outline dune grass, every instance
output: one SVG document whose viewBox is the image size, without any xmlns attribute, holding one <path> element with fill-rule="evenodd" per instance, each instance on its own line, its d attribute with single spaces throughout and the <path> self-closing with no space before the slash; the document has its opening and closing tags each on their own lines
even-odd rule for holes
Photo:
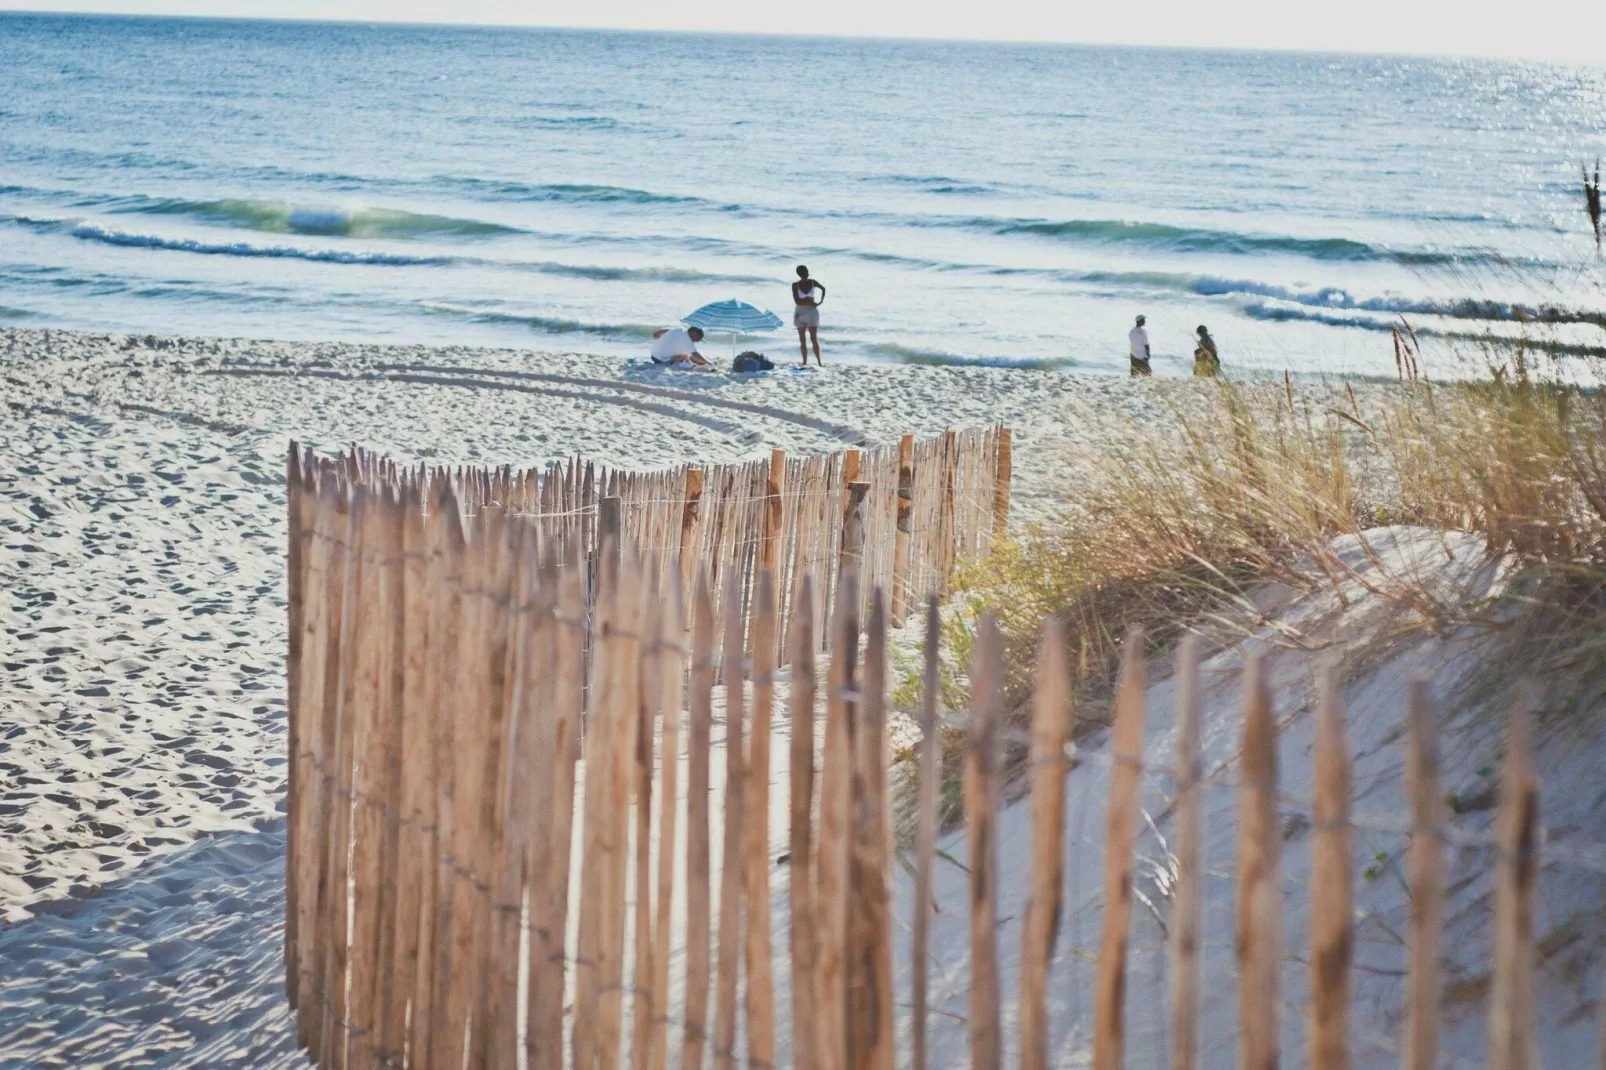
<svg viewBox="0 0 1606 1070">
<path fill-rule="evenodd" d="M 1506 632 L 1528 670 L 1571 682 L 1569 704 L 1600 705 L 1606 653 L 1606 396 L 1515 360 L 1493 368 L 1487 381 L 1435 385 L 1421 375 L 1408 341 L 1399 384 L 1354 391 L 1349 385 L 1219 381 L 1184 389 L 1163 426 L 1124 425 L 1105 437 L 1116 449 L 1079 458 L 1079 474 L 1059 516 L 997 544 L 988 557 L 962 570 L 945 624 L 944 706 L 964 708 L 973 636 L 982 613 L 993 612 L 1005 638 L 1009 705 L 1021 723 L 1043 625 L 1052 615 L 1066 622 L 1079 724 L 1095 725 L 1104 719 L 1125 631 L 1143 627 L 1152 650 L 1168 648 L 1184 631 L 1212 625 L 1241 633 L 1265 624 L 1249 595 L 1270 579 L 1307 591 L 1362 586 L 1396 606 L 1411 626 L 1440 630 L 1470 626 Z M 1353 534 L 1367 548 L 1366 531 L 1397 523 L 1479 533 L 1488 556 L 1502 559 L 1508 578 L 1497 598 L 1458 605 L 1412 572 L 1375 568 L 1362 580 L 1328 545 L 1335 536 Z M 946 763 L 957 767 L 964 741 L 955 730 L 942 746 Z M 899 703 L 916 694 L 911 679 Z"/>
</svg>

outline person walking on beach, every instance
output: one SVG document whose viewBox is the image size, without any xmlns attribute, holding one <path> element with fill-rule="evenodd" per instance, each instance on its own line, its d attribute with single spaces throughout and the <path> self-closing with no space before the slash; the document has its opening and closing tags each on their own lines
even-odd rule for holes
<svg viewBox="0 0 1606 1070">
<path fill-rule="evenodd" d="M 1197 328 L 1198 341 L 1194 353 L 1194 377 L 1216 377 L 1220 370 L 1220 362 L 1217 347 L 1206 326 L 1201 324 Z"/>
<path fill-rule="evenodd" d="M 1147 377 L 1152 375 L 1149 340 L 1145 327 L 1146 319 L 1144 315 L 1138 315 L 1133 329 L 1129 332 L 1131 377 Z"/>
<path fill-rule="evenodd" d="M 799 278 L 791 287 L 795 307 L 794 324 L 798 330 L 802 365 L 806 368 L 808 361 L 808 343 L 812 341 L 816 364 L 823 367 L 818 339 L 819 315 L 818 308 L 823 302 L 826 291 L 824 286 L 815 279 L 811 278 L 807 266 L 800 265 L 795 269 Z"/>
</svg>

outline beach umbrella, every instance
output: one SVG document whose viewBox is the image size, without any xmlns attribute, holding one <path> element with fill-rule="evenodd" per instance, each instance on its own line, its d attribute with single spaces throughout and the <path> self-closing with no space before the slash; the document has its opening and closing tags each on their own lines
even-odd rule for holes
<svg viewBox="0 0 1606 1070">
<path fill-rule="evenodd" d="M 726 332 L 731 335 L 732 355 L 735 356 L 735 338 L 737 334 L 767 333 L 779 328 L 783 321 L 774 313 L 735 299 L 707 304 L 684 317 L 681 321 L 686 325 L 700 328 L 705 332 Z"/>
</svg>

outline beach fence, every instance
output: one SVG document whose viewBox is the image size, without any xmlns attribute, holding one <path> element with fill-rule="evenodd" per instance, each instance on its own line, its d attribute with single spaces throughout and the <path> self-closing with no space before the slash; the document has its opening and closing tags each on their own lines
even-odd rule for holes
<svg viewBox="0 0 1606 1070">
<path fill-rule="evenodd" d="M 1282 1060 L 1328 1070 L 1349 1066 L 1355 917 L 1350 767 L 1336 676 L 1322 676 L 1310 798 L 1291 800 L 1277 781 L 1279 718 L 1259 655 L 1243 666 L 1241 746 L 1230 768 L 1203 769 L 1198 657 L 1191 639 L 1177 653 L 1174 765 L 1144 759 L 1147 675 L 1142 635 L 1127 636 L 1106 757 L 1075 756 L 1064 636 L 1048 627 L 1033 697 L 1021 710 L 1004 707 L 1001 636 L 988 616 L 977 629 L 968 709 L 938 709 L 938 599 L 927 603 L 906 992 L 894 978 L 893 853 L 888 756 L 890 595 L 859 586 L 863 494 L 846 498 L 837 560 L 803 561 L 787 603 L 762 556 L 751 581 L 714 587 L 712 562 L 699 562 L 683 607 L 680 557 L 590 541 L 584 493 L 528 515 L 502 506 L 516 481 L 485 472 L 424 480 L 363 455 L 332 461 L 292 455 L 292 688 L 287 980 L 301 1041 L 317 1065 L 618 1070 L 790 1065 L 811 1070 L 921 1070 L 940 1061 L 931 1049 L 935 862 L 963 866 L 968 934 L 968 1065 L 999 1069 L 1008 1043 L 1027 1070 L 1050 1066 L 1051 978 L 1064 917 L 1067 774 L 1075 761 L 1105 762 L 1100 930 L 1089 983 L 1091 1066 L 1127 1066 L 1140 782 L 1167 777 L 1166 1052 L 1135 1065 L 1201 1066 L 1202 952 L 1230 940 L 1235 968 L 1210 983 L 1238 989 L 1237 1066 L 1267 1070 Z M 1524 707 L 1508 722 L 1494 830 L 1488 1067 L 1537 1067 L 1534 995 L 1538 796 Z M 1400 1062 L 1416 1070 L 1439 1066 L 1439 965 L 1448 827 L 1429 690 L 1418 682 L 1406 708 L 1408 877 Z M 1236 794 L 1233 931 L 1204 932 L 1201 795 L 1211 785 Z M 1283 809 L 1310 803 L 1309 957 L 1293 965 L 1284 948 Z M 1006 762 L 1024 771 L 1031 848 L 1020 872 L 999 872 Z M 959 733 L 965 858 L 937 850 L 944 742 Z M 1308 1051 L 1281 1051 L 1282 994 L 1295 968 L 1308 973 Z M 778 714 L 788 720 L 787 837 L 770 840 L 771 749 Z M 1012 979 L 999 945 L 1001 882 L 1029 888 Z M 787 940 L 771 936 L 772 875 L 784 863 Z M 818 628 L 815 564 L 834 576 L 829 620 Z M 724 764 L 724 806 L 709 806 L 714 761 Z M 780 661 L 791 662 L 783 696 L 776 689 Z"/>
<path fill-rule="evenodd" d="M 833 640 L 815 621 L 863 609 L 861 575 L 896 593 L 901 614 L 913 590 L 944 590 L 955 563 L 976 556 L 1008 521 L 1011 432 L 991 428 L 828 455 L 646 473 L 609 470 L 579 459 L 538 470 L 402 468 L 360 451 L 323 459 L 292 445 L 288 466 L 290 747 L 287 975 L 303 1042 L 321 1065 L 383 1062 L 451 1066 L 468 1022 L 474 1065 L 511 1065 L 492 1025 L 516 1020 L 508 992 L 487 983 L 487 968 L 528 972 L 531 1035 L 557 1035 L 569 950 L 539 948 L 513 968 L 515 933 L 562 934 L 575 781 L 611 786 L 639 735 L 616 718 L 634 717 L 650 675 L 651 701 L 664 702 L 685 669 L 683 636 L 692 622 L 678 592 L 695 589 L 709 616 L 698 635 L 742 636 L 743 657 L 719 660 L 704 651 L 692 676 L 710 686 L 732 664 L 758 679 L 803 651 L 810 660 Z M 619 834 L 630 795 L 606 800 L 598 788 L 579 811 L 589 873 L 613 873 L 590 858 L 624 850 Z M 594 963 L 621 907 L 586 894 L 586 936 L 584 962 Z M 707 744 L 707 706 L 687 731 Z M 586 738 L 586 774 L 574 770 L 582 735 Z"/>
<path fill-rule="evenodd" d="M 1008 523 L 1012 474 L 1012 432 L 1006 427 L 945 432 L 925 441 L 906 434 L 897 445 L 800 457 L 775 449 L 767 460 L 707 467 L 687 466 L 648 472 L 613 469 L 578 459 L 529 470 L 469 468 L 397 471 L 396 478 L 450 489 L 465 516 L 487 507 L 535 525 L 544 544 L 593 563 L 605 540 L 635 548 L 644 566 L 656 566 L 662 575 L 676 569 L 688 592 L 698 569 L 706 569 L 721 613 L 726 584 L 740 584 L 746 613 L 756 571 L 767 568 L 776 579 L 782 614 L 788 614 L 804 575 L 815 576 L 816 620 L 833 604 L 839 575 L 851 568 L 861 576 L 860 592 L 878 587 L 891 592 L 893 618 L 901 624 L 917 592 L 946 592 L 954 564 L 976 558 Z M 382 463 L 354 452 L 346 465 L 348 482 L 356 480 L 353 466 Z"/>
</svg>

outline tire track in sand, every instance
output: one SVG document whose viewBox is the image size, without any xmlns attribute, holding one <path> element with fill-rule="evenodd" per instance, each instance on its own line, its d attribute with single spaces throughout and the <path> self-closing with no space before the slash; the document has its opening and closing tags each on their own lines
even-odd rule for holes
<svg viewBox="0 0 1606 1070">
<path fill-rule="evenodd" d="M 667 398 L 757 415 L 805 427 L 851 445 L 866 445 L 869 439 L 865 432 L 848 426 L 778 407 L 706 396 L 695 391 L 615 380 L 573 376 L 549 373 L 439 365 L 378 364 L 377 368 L 387 371 L 406 371 L 439 374 L 443 373 L 517 379 L 614 390 Z"/>
<path fill-rule="evenodd" d="M 616 405 L 692 423 L 727 436 L 744 445 L 754 445 L 763 438 L 758 433 L 733 422 L 686 412 L 673 406 L 628 398 L 477 378 L 471 376 L 423 374 L 400 371 L 348 372 L 311 368 L 279 369 L 232 366 L 227 368 L 203 369 L 199 374 L 211 376 L 242 377 L 316 378 L 348 382 L 404 382 L 425 385 L 516 392 L 572 400 Z M 594 380 L 599 385 L 616 386 L 606 380 Z"/>
</svg>

